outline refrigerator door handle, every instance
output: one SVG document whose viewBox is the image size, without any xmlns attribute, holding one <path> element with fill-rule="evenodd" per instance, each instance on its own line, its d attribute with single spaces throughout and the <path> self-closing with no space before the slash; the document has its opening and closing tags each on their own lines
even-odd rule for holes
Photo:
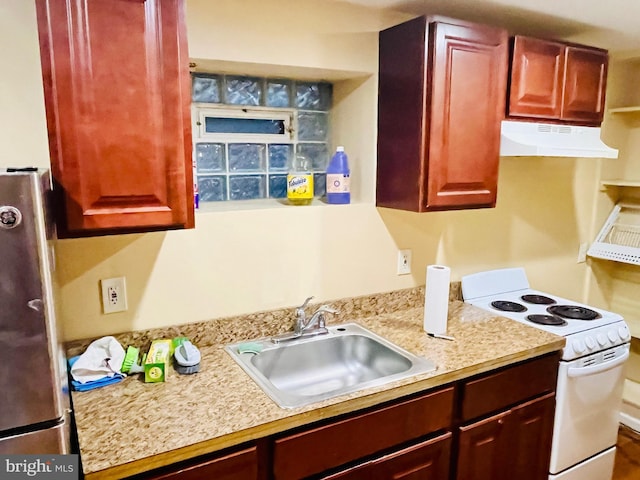
<svg viewBox="0 0 640 480">
<path fill-rule="evenodd" d="M 44 303 L 43 303 L 42 299 L 33 299 L 27 302 L 28 307 L 35 311 L 40 312 L 44 311 L 43 310 Z"/>
</svg>

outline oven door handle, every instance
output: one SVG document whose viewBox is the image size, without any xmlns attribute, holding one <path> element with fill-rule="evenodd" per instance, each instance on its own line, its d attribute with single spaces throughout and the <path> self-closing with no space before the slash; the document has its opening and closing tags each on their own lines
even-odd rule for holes
<svg viewBox="0 0 640 480">
<path fill-rule="evenodd" d="M 587 367 L 576 367 L 568 368 L 567 373 L 568 377 L 581 377 L 595 374 L 603 372 L 617 367 L 625 362 L 629 357 L 629 352 L 627 349 L 621 356 L 610 361 L 595 365 Z"/>
</svg>

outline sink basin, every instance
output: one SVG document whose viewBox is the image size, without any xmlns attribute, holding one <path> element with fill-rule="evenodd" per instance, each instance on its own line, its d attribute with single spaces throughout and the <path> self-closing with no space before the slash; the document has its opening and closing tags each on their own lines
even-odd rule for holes
<svg viewBox="0 0 640 480">
<path fill-rule="evenodd" d="M 253 380 L 282 408 L 295 408 L 344 394 L 380 385 L 419 374 L 435 370 L 435 364 L 430 360 L 416 356 L 355 323 L 327 327 L 329 333 L 276 344 L 268 338 L 251 341 L 253 352 L 245 352 L 248 341 L 227 345 L 226 350 Z"/>
</svg>

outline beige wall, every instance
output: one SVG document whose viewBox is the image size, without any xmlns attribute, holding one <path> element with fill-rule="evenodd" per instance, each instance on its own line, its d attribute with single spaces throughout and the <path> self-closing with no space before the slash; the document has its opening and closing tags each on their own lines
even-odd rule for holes
<svg viewBox="0 0 640 480">
<path fill-rule="evenodd" d="M 375 171 L 377 30 L 405 18 L 371 10 L 324 2 L 319 7 L 312 1 L 283 1 L 187 0 L 190 56 L 235 70 L 246 66 L 247 71 L 279 72 L 285 70 L 307 76 L 318 75 L 339 80 L 335 88 L 334 141 L 346 146 L 352 166 L 354 182 L 354 204 L 346 206 L 276 207 L 270 209 L 198 212 L 194 230 L 59 241 L 58 246 L 58 276 L 61 284 L 60 311 L 67 339 L 92 337 L 121 331 L 171 325 L 298 304 L 308 295 L 315 295 L 318 301 L 391 290 L 423 284 L 426 265 L 439 262 L 451 266 L 454 281 L 464 274 L 491 268 L 525 266 L 533 287 L 585 301 L 587 264 L 576 264 L 579 243 L 592 239 L 592 216 L 602 161 L 587 159 L 502 158 L 497 208 L 493 209 L 415 214 L 374 207 Z M 10 116 L 19 111 L 39 127 L 35 135 L 22 128 L 12 137 L 14 147 L 0 144 L 1 165 L 27 144 L 43 160 L 46 156 L 46 136 L 42 130 L 44 119 L 39 80 L 35 21 L 30 2 L 14 0 L 9 9 L 18 24 L 0 31 L 0 45 L 11 44 L 15 51 L 2 53 L 5 64 L 18 58 L 24 64 L 20 73 L 9 77 L 9 88 L 22 89 L 24 83 L 31 84 L 28 96 L 39 100 L 26 105 L 20 95 L 8 96 Z M 130 308 L 126 313 L 101 315 L 98 280 L 114 276 L 126 276 Z M 396 276 L 396 253 L 399 248 L 413 249 L 412 275 Z M 0 114 L 3 124 L 12 122 L 3 109 Z M 18 45 L 12 33 L 26 40 Z"/>
<path fill-rule="evenodd" d="M 3 0 L 0 4 L 0 64 L 2 68 L 0 74 L 0 166 L 49 166 L 46 126 L 38 41 L 35 19 L 35 1 L 15 0 Z"/>
<path fill-rule="evenodd" d="M 628 404 L 626 410 L 633 415 L 640 413 L 640 295 L 640 266 L 595 259 L 591 261 L 589 298 L 599 298 L 613 310 L 624 316 L 635 338 L 632 341 L 631 358 L 627 365 L 627 377 L 629 381 L 625 383 L 624 399 Z M 608 115 L 605 122 L 606 134 L 611 134 L 616 147 L 620 149 L 620 155 L 618 161 L 603 168 L 602 179 L 622 179 L 640 181 L 640 113 L 618 115 Z M 612 61 L 610 68 L 610 78 L 607 101 L 610 107 L 640 106 L 640 91 L 637 87 L 640 76 L 640 61 L 636 60 Z M 597 231 L 607 218 L 614 204 L 619 201 L 627 201 L 640 202 L 640 188 L 608 188 L 598 194 L 595 212 Z M 635 407 L 629 409 L 630 404 Z"/>
</svg>

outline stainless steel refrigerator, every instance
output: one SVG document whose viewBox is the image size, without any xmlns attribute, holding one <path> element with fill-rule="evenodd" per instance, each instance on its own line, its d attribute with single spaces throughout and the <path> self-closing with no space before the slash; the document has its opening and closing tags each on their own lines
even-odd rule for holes
<svg viewBox="0 0 640 480">
<path fill-rule="evenodd" d="M 49 218 L 47 205 L 50 192 L 50 176 L 48 171 L 8 171 L 3 168 L 0 172 L 0 454 L 53 454 L 70 453 L 69 440 L 70 409 L 65 357 L 56 325 L 55 307 L 53 297 L 53 245 L 55 230 Z"/>
</svg>

